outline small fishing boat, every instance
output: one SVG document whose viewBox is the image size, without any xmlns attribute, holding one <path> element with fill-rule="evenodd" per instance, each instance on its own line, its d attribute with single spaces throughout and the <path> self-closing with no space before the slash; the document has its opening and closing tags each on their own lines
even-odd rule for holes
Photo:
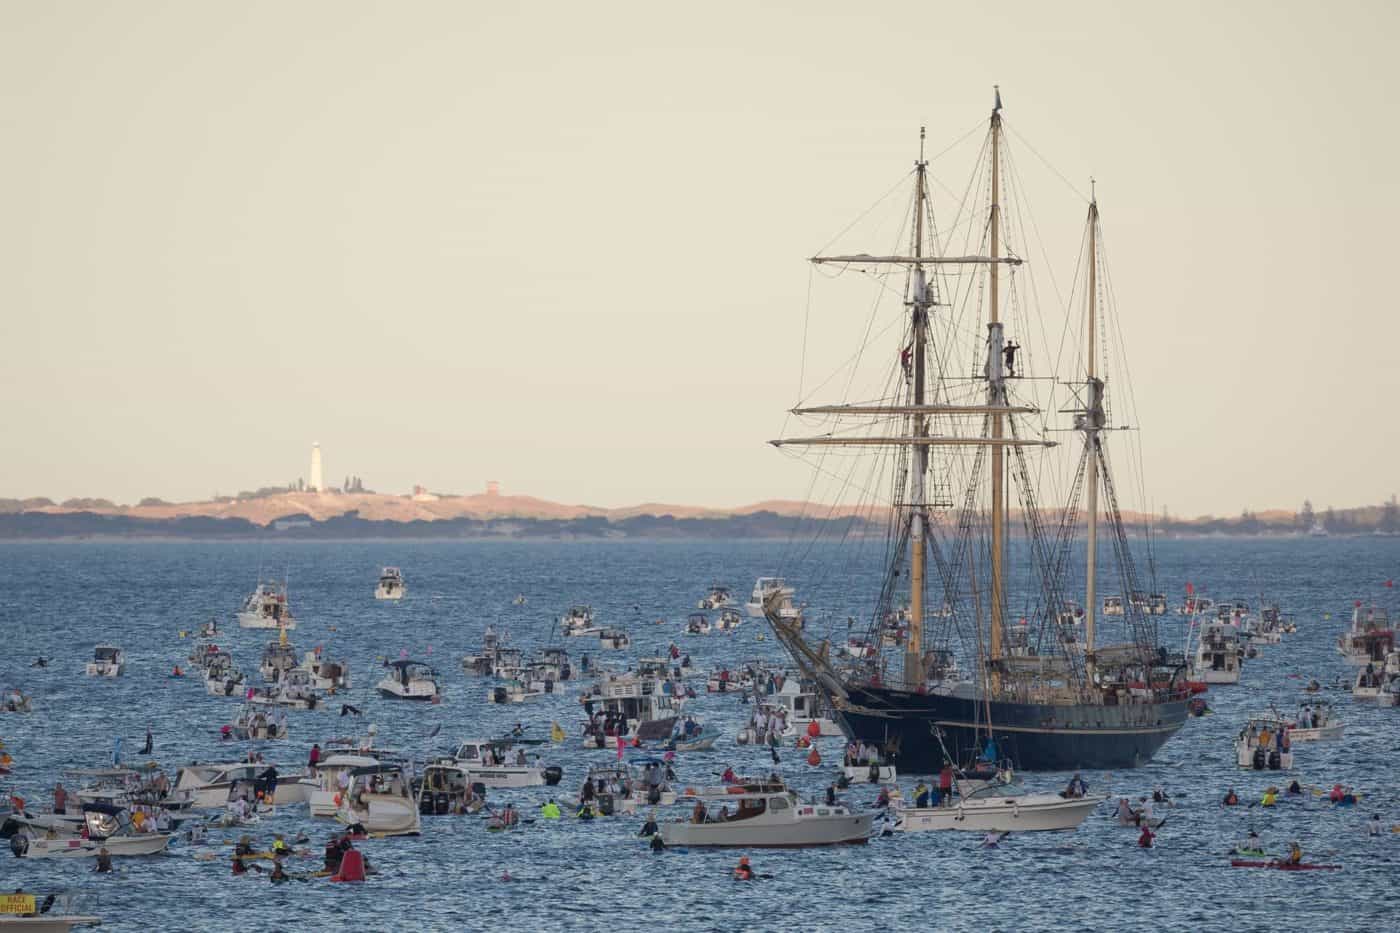
<svg viewBox="0 0 1400 933">
<path fill-rule="evenodd" d="M 267 785 L 266 773 L 271 766 L 266 763 L 237 762 L 192 764 L 178 768 L 175 783 L 175 793 L 185 793 L 194 809 L 224 809 L 230 802 L 240 796 L 254 797 L 257 784 Z M 278 775 L 275 779 L 272 803 L 277 806 L 288 806 L 307 802 L 316 783 L 300 774 L 289 773 Z"/>
<path fill-rule="evenodd" d="M 1394 633 L 1391 629 L 1387 609 L 1370 605 L 1365 608 L 1359 600 L 1354 605 L 1350 628 L 1338 638 L 1337 647 L 1347 662 L 1356 665 L 1383 662 L 1388 654 L 1395 649 Z"/>
<path fill-rule="evenodd" d="M 1125 612 L 1124 602 L 1121 596 L 1104 596 L 1102 603 L 1102 615 L 1107 616 L 1124 616 Z"/>
<path fill-rule="evenodd" d="M 521 703 L 544 696 L 546 691 L 542 689 L 536 689 L 524 679 L 518 678 L 512 678 L 489 689 L 486 695 L 486 702 L 496 704 Z"/>
<path fill-rule="evenodd" d="M 294 668 L 285 672 L 274 685 L 249 691 L 246 697 L 249 703 L 260 706 L 273 706 L 301 710 L 313 710 L 323 705 L 323 698 L 314 685 L 313 675 L 308 671 L 301 668 Z"/>
<path fill-rule="evenodd" d="M 388 672 L 376 686 L 380 695 L 388 699 L 411 700 L 435 702 L 440 699 L 440 688 L 436 678 L 438 673 L 427 664 L 411 660 L 401 659 L 387 663 Z"/>
<path fill-rule="evenodd" d="M 1293 766 L 1293 755 L 1290 745 L 1289 723 L 1279 714 L 1270 712 L 1253 714 L 1235 740 L 1237 765 L 1242 768 L 1257 770 L 1290 770 Z"/>
<path fill-rule="evenodd" d="M 1295 720 L 1289 727 L 1288 735 L 1291 742 L 1317 741 L 1342 737 L 1344 724 L 1330 703 L 1324 700 L 1315 700 L 1301 705 Z"/>
<path fill-rule="evenodd" d="M 1236 626 L 1218 621 L 1204 623 L 1195 652 L 1191 679 L 1206 684 L 1238 684 L 1242 673 L 1242 653 L 1240 645 L 1239 630 Z"/>
<path fill-rule="evenodd" d="M 349 787 L 343 792 L 335 815 L 338 821 L 353 828 L 361 828 L 368 834 L 387 836 L 418 835 L 421 831 L 418 805 L 410 794 L 410 783 L 402 766 L 394 763 L 377 762 L 373 765 L 354 768 L 348 772 L 350 780 Z"/>
<path fill-rule="evenodd" d="M 668 806 L 676 802 L 677 796 L 670 783 L 664 779 L 665 762 L 656 758 L 632 758 L 625 764 L 621 762 L 590 767 L 579 794 L 571 803 L 577 807 L 590 800 L 599 815 L 633 814 L 642 806 Z"/>
<path fill-rule="evenodd" d="M 506 739 L 496 740 L 461 740 L 452 751 L 450 760 L 468 772 L 473 783 L 480 783 L 489 788 L 516 788 L 558 784 L 564 775 L 560 766 L 543 764 L 537 754 L 531 762 L 524 749 L 524 743 Z"/>
<path fill-rule="evenodd" d="M 234 664 L 230 653 L 226 651 L 217 651 L 205 657 L 204 680 L 207 694 L 218 696 L 228 696 L 241 695 L 240 687 L 244 681 L 244 675 Z"/>
<path fill-rule="evenodd" d="M 684 632 L 686 635 L 708 635 L 711 631 L 711 625 L 706 615 L 702 611 L 689 614 Z"/>
<path fill-rule="evenodd" d="M 260 660 L 259 671 L 264 682 L 275 684 L 281 679 L 283 675 L 299 666 L 296 648 L 286 639 L 286 632 L 282 631 L 277 640 L 269 641 L 265 647 Z"/>
<path fill-rule="evenodd" d="M 733 604 L 729 588 L 719 584 L 712 584 L 707 595 L 697 603 L 697 609 L 706 610 L 722 609 Z"/>
<path fill-rule="evenodd" d="M 684 697 L 677 695 L 677 689 L 670 680 L 634 673 L 606 674 L 580 695 L 579 700 L 589 717 L 584 730 L 586 747 L 610 747 L 618 737 L 639 738 L 645 741 L 663 741 L 670 735 L 677 713 L 684 703 Z"/>
<path fill-rule="evenodd" d="M 84 803 L 82 808 L 84 836 L 32 836 L 28 830 L 11 836 L 10 847 L 15 856 L 27 858 L 75 858 L 96 856 L 103 847 L 112 857 L 153 855 L 165 850 L 175 836 L 168 833 L 138 831 L 133 824 L 130 811 L 126 807 L 101 803 Z"/>
<path fill-rule="evenodd" d="M 613 628 L 606 628 L 599 631 L 598 636 L 601 649 L 618 650 L 624 650 L 630 647 L 630 638 L 624 630 Z"/>
<path fill-rule="evenodd" d="M 414 780 L 413 787 L 419 813 L 423 816 L 478 812 L 485 804 L 485 797 L 472 786 L 476 784 L 467 768 L 450 758 L 440 758 L 425 764 L 421 777 Z"/>
<path fill-rule="evenodd" d="M 598 635 L 601 629 L 594 624 L 594 616 L 592 608 L 588 606 L 579 605 L 571 607 L 560 620 L 559 624 L 562 635 L 574 637 Z"/>
<path fill-rule="evenodd" d="M 374 767 L 380 764 L 380 758 L 366 754 L 334 754 L 320 760 L 315 769 L 315 787 L 310 790 L 308 796 L 309 813 L 314 818 L 335 818 L 342 790 L 341 779 L 344 774 L 344 786 L 348 789 L 351 772 L 361 769 Z"/>
<path fill-rule="evenodd" d="M 1383 666 L 1379 668 L 1373 663 L 1368 662 L 1364 668 L 1358 669 L 1353 682 L 1351 692 L 1354 699 L 1362 701 L 1377 701 L 1384 691 L 1386 685 L 1390 679 Z"/>
<path fill-rule="evenodd" d="M 843 735 L 842 730 L 825 706 L 814 684 L 804 684 L 798 676 L 789 676 L 784 679 L 781 687 L 778 691 L 763 698 L 765 703 L 779 708 L 785 712 L 786 726 L 782 736 L 833 737 Z"/>
<path fill-rule="evenodd" d="M 896 809 L 895 829 L 908 832 L 947 830 L 986 832 L 1065 831 L 1076 829 L 1098 805 L 1108 798 L 1102 794 L 1067 798 L 1054 793 L 1030 793 L 1012 784 L 982 787 L 958 798 L 947 806 Z"/>
<path fill-rule="evenodd" d="M 310 682 L 314 689 L 326 691 L 331 693 L 349 688 L 351 684 L 349 665 L 345 659 L 335 660 L 326 658 L 320 648 L 304 653 L 300 669 L 310 674 Z"/>
<path fill-rule="evenodd" d="M 668 847 L 789 847 L 793 848 L 866 843 L 871 835 L 873 815 L 856 813 L 843 806 L 829 806 L 803 803 L 793 791 L 728 793 L 721 799 L 710 797 L 682 798 L 681 802 L 696 801 L 687 821 L 663 823 L 659 828 L 663 841 Z"/>
<path fill-rule="evenodd" d="M 722 610 L 714 628 L 723 633 L 730 633 L 737 629 L 744 622 L 743 618 L 736 610 L 727 608 Z"/>
<path fill-rule="evenodd" d="M 402 573 L 398 567 L 384 567 L 379 578 L 374 595 L 376 600 L 385 600 L 396 601 L 402 599 L 405 594 L 406 590 Z"/>
<path fill-rule="evenodd" d="M 246 741 L 269 741 L 286 739 L 288 735 L 288 725 L 284 717 L 271 714 L 250 704 L 245 704 L 239 714 L 229 726 L 230 734 L 236 739 Z"/>
<path fill-rule="evenodd" d="M 296 621 L 290 609 L 286 585 L 267 582 L 260 582 L 255 590 L 247 598 L 242 608 L 237 615 L 239 626 L 246 629 L 275 629 L 290 630 L 296 628 Z"/>
<path fill-rule="evenodd" d="M 123 675 L 125 665 L 124 654 L 121 648 L 109 645 L 102 644 L 95 646 L 93 659 L 86 664 L 86 676 L 113 678 Z"/>
<path fill-rule="evenodd" d="M 791 602 L 795 595 L 795 590 L 787 585 L 785 579 L 778 577 L 759 577 L 756 582 L 749 601 L 744 607 L 748 618 L 764 618 L 764 602 L 771 596 L 777 594 L 779 606 L 778 613 L 781 618 L 790 621 L 795 621 L 801 617 L 801 611 Z"/>
</svg>

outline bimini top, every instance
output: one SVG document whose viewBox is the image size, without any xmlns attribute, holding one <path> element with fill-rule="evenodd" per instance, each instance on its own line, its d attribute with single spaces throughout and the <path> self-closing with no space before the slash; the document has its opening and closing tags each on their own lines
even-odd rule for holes
<svg viewBox="0 0 1400 933">
<path fill-rule="evenodd" d="M 427 663 L 414 660 L 404 659 L 399 659 L 387 663 L 386 666 L 400 670 L 424 671 L 436 677 L 437 672 Z"/>
</svg>

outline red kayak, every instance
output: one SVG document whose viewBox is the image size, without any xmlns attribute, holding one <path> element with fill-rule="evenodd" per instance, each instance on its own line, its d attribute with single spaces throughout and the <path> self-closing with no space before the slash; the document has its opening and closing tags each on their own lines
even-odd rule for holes
<svg viewBox="0 0 1400 933">
<path fill-rule="evenodd" d="M 1340 870 L 1343 866 L 1311 863 L 1302 863 L 1294 864 L 1275 861 L 1241 860 L 1231 860 L 1230 867 L 1265 868 L 1291 871 L 1304 870 Z"/>
</svg>

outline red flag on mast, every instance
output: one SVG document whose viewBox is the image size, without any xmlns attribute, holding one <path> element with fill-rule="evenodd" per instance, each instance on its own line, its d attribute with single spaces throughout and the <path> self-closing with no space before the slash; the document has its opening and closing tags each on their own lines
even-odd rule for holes
<svg viewBox="0 0 1400 933">
<path fill-rule="evenodd" d="M 1186 584 L 1186 592 L 1189 596 L 1194 594 L 1194 586 L 1189 580 Z"/>
</svg>

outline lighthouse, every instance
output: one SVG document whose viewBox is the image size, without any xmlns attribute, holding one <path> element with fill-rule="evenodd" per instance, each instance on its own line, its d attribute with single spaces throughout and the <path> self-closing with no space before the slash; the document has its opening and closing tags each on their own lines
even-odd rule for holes
<svg viewBox="0 0 1400 933">
<path fill-rule="evenodd" d="M 321 450 L 318 442 L 313 442 L 311 454 L 310 475 L 309 485 L 311 490 L 320 493 L 325 491 Z"/>
</svg>

